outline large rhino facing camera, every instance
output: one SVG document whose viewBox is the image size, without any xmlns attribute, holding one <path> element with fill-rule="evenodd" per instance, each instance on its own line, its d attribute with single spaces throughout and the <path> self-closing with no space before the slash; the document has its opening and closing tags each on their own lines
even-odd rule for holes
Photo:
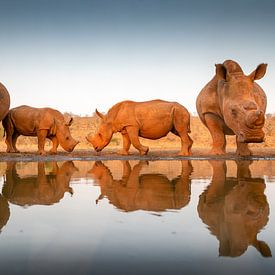
<svg viewBox="0 0 275 275">
<path fill-rule="evenodd" d="M 57 148 L 60 143 L 64 150 L 71 152 L 78 143 L 78 142 L 74 140 L 70 133 L 69 127 L 74 119 L 70 117 L 67 121 L 65 118 L 59 111 L 51 108 L 36 108 L 24 105 L 10 110 L 2 122 L 6 133 L 7 152 L 11 153 L 14 152 L 19 152 L 16 146 L 17 139 L 20 135 L 29 136 L 38 136 L 38 153 L 44 155 L 45 153 L 44 147 L 46 138 L 48 138 L 53 142 L 53 146 L 49 153 L 56 154 L 57 152 Z"/>
<path fill-rule="evenodd" d="M 224 135 L 236 135 L 237 151 L 237 155 L 252 155 L 248 147 L 248 143 L 256 143 L 263 142 L 264 138 L 263 126 L 265 121 L 266 101 L 266 96 L 262 88 L 254 81 L 262 78 L 266 72 L 267 64 L 260 64 L 250 75 L 245 75 L 237 62 L 231 60 L 227 60 L 222 64 L 216 64 L 216 73 L 212 80 L 202 89 L 197 98 L 196 105 L 199 116 L 201 120 L 209 130 L 213 140 L 213 144 L 210 153 L 217 155 L 225 154 L 226 140 Z"/>
</svg>

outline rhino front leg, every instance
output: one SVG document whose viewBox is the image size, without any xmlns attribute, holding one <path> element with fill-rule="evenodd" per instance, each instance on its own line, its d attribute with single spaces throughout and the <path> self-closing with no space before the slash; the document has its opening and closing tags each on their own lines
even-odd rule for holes
<svg viewBox="0 0 275 275">
<path fill-rule="evenodd" d="M 59 146 L 59 142 L 56 136 L 52 136 L 54 137 L 50 137 L 51 140 L 53 144 L 51 150 L 50 149 L 50 154 L 56 154 L 57 152 L 57 147 Z"/>
<path fill-rule="evenodd" d="M 248 143 L 246 143 L 238 142 L 238 138 L 236 136 L 236 141 L 237 147 L 236 154 L 239 156 L 248 156 L 252 155 L 252 153 L 248 147 Z"/>
<path fill-rule="evenodd" d="M 122 133 L 123 143 L 123 148 L 117 153 L 123 155 L 127 155 L 130 153 L 128 152 L 130 147 L 131 143 L 130 139 L 127 133 L 126 131 L 126 133 Z"/>
<path fill-rule="evenodd" d="M 213 141 L 212 148 L 209 153 L 209 154 L 214 155 L 221 155 L 225 154 L 225 150 L 226 142 L 225 135 L 223 131 L 223 126 L 224 124 L 222 120 L 217 116 L 213 114 L 209 113 L 204 115 L 204 120 L 205 118 L 205 123 L 207 127 L 210 132 Z"/>
<path fill-rule="evenodd" d="M 38 154 L 43 155 L 47 154 L 46 153 L 44 149 L 46 137 L 47 137 L 48 130 L 39 130 L 37 134 L 38 140 Z"/>
<path fill-rule="evenodd" d="M 134 147 L 139 151 L 141 155 L 146 155 L 148 153 L 149 149 L 147 146 L 143 146 L 140 142 L 138 137 L 139 129 L 137 127 L 129 126 L 126 129 L 127 132 L 130 140 Z"/>
</svg>

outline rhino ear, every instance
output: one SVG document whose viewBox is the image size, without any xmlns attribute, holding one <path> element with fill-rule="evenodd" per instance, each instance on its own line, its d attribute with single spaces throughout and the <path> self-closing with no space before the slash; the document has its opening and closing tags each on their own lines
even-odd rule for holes
<svg viewBox="0 0 275 275">
<path fill-rule="evenodd" d="M 248 76 L 250 77 L 252 81 L 260 79 L 265 75 L 267 67 L 267 64 L 261 63 L 263 64 L 258 65 L 256 69 L 257 70 L 255 70 Z"/>
<path fill-rule="evenodd" d="M 65 125 L 67 126 L 71 126 L 73 122 L 73 117 L 70 117 L 66 120 Z"/>
<path fill-rule="evenodd" d="M 227 75 L 226 69 L 223 64 L 215 64 L 216 70 L 216 75 L 220 77 L 219 78 L 226 80 L 226 73 Z"/>
<path fill-rule="evenodd" d="M 101 113 L 96 109 L 96 111 L 95 111 L 98 116 L 102 119 L 104 118 L 104 115 Z"/>
</svg>

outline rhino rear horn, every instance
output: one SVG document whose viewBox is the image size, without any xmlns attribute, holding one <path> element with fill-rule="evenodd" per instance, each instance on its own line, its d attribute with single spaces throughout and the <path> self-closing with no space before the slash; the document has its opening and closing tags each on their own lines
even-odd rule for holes
<svg viewBox="0 0 275 275">
<path fill-rule="evenodd" d="M 73 122 L 73 117 L 69 117 L 66 121 L 66 126 L 71 126 Z"/>
<path fill-rule="evenodd" d="M 96 109 L 95 111 L 98 116 L 102 119 L 104 118 L 104 115 L 101 113 Z"/>
</svg>

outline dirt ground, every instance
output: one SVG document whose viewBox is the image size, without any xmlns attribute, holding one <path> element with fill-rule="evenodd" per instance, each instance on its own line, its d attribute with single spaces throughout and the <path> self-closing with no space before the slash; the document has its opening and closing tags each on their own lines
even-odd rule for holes
<svg viewBox="0 0 275 275">
<path fill-rule="evenodd" d="M 122 147 L 122 140 L 120 134 L 114 134 L 110 143 L 101 153 L 96 153 L 93 149 L 91 145 L 87 142 L 85 137 L 90 133 L 95 133 L 99 124 L 99 120 L 96 116 L 90 117 L 82 117 L 74 116 L 74 122 L 71 128 L 71 133 L 74 138 L 80 142 L 72 153 L 67 153 L 60 146 L 57 155 L 52 155 L 40 156 L 36 154 L 37 148 L 37 138 L 33 137 L 26 137 L 20 136 L 17 142 L 17 146 L 21 153 L 13 154 L 5 153 L 6 149 L 5 138 L 0 139 L 0 161 L 8 161 L 12 160 L 16 161 L 57 160 L 68 160 L 66 159 L 77 160 L 118 159 L 144 159 L 148 160 L 161 159 L 180 159 L 185 158 L 177 156 L 180 146 L 180 139 L 176 136 L 170 133 L 165 137 L 158 140 L 141 139 L 142 144 L 149 146 L 150 150 L 147 156 L 140 157 L 137 150 L 131 147 L 129 156 L 121 156 L 115 153 Z M 191 137 L 194 141 L 192 149 L 192 159 L 201 158 L 210 158 L 208 152 L 211 147 L 211 138 L 209 132 L 201 122 L 198 117 L 193 116 L 191 119 Z M 265 133 L 265 142 L 258 144 L 249 144 L 253 154 L 252 158 L 275 158 L 275 118 L 271 115 L 267 115 L 267 117 L 264 129 Z M 213 157 L 216 158 L 224 158 L 228 159 L 235 158 L 234 152 L 236 148 L 234 135 L 227 138 L 227 154 L 222 157 Z M 51 142 L 47 140 L 45 148 L 48 151 L 51 147 Z M 3 136 L 3 129 L 1 124 L 0 135 Z"/>
</svg>

